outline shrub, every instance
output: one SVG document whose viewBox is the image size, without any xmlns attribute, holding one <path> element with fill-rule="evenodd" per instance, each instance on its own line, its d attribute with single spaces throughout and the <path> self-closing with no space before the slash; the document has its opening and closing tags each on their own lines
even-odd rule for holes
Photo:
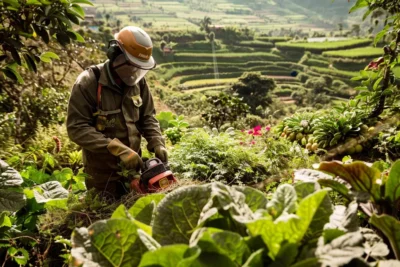
<svg viewBox="0 0 400 267">
<path fill-rule="evenodd" d="M 338 88 L 343 86 L 347 84 L 340 80 L 333 80 L 332 85 L 333 87 Z"/>
<path fill-rule="evenodd" d="M 302 73 L 300 73 L 297 77 L 297 79 L 301 81 L 302 83 L 306 83 L 307 81 L 310 77 L 309 75 Z"/>
</svg>

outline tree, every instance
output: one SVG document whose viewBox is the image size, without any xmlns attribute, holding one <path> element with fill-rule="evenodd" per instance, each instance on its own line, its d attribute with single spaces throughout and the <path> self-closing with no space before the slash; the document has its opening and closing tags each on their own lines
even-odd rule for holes
<svg viewBox="0 0 400 267">
<path fill-rule="evenodd" d="M 358 37 L 360 36 L 361 28 L 359 24 L 356 24 L 352 25 L 352 27 L 351 32 L 353 33 Z"/>
<path fill-rule="evenodd" d="M 92 5 L 89 1 L 85 0 L 76 1 L 72 0 L 56 1 L 27 1 L 10 0 L 6 1 L 1 1 L 0 10 L 0 17 L 3 27 L 0 27 L 0 38 L 2 45 L 0 49 L 0 71 L 7 77 L 22 83 L 24 81 L 17 70 L 17 66 L 23 66 L 32 71 L 37 72 L 37 64 L 41 61 L 50 62 L 52 58 L 59 58 L 53 53 L 46 52 L 42 53 L 42 48 L 40 45 L 40 39 L 47 45 L 53 40 L 64 46 L 68 44 L 72 41 L 70 40 L 84 42 L 83 37 L 72 29 L 72 23 L 79 25 L 79 19 L 84 19 L 84 12 L 81 6 L 75 2 L 90 4 Z"/>
<path fill-rule="evenodd" d="M 204 31 L 209 34 L 211 30 L 210 29 L 210 25 L 212 24 L 211 19 L 210 17 L 206 16 L 205 16 L 203 20 L 200 23 L 200 30 L 203 31 Z"/>
<path fill-rule="evenodd" d="M 21 143 L 27 137 L 35 131 L 38 122 L 44 124 L 51 120 L 59 122 L 60 110 L 64 107 L 61 101 L 65 96 L 67 91 L 60 92 L 60 87 L 67 74 L 71 71 L 71 67 L 76 64 L 79 57 L 79 48 L 69 46 L 72 40 L 84 43 L 84 38 L 79 33 L 72 30 L 72 23 L 79 25 L 79 18 L 84 19 L 83 9 L 75 2 L 92 4 L 86 0 L 42 1 L 26 1 L 9 0 L 1 2 L 0 13 L 2 24 L 10 26 L 0 28 L 0 39 L 2 43 L 0 50 L 0 71 L 5 75 L 0 75 L 0 112 L 1 116 L 13 120 L 12 130 L 16 143 Z M 60 65 L 54 68 L 52 60 L 60 59 L 60 55 L 63 59 Z M 71 58 L 71 65 L 67 64 L 64 56 L 66 52 Z M 38 64 L 42 61 L 49 64 Z M 50 65 L 50 69 L 43 68 Z M 25 84 L 23 77 L 27 78 Z M 33 72 L 38 74 L 32 76 Z M 53 52 L 49 51 L 49 47 Z"/>
<path fill-rule="evenodd" d="M 202 118 L 208 122 L 212 126 L 218 129 L 224 124 L 228 122 L 233 123 L 242 117 L 246 116 L 249 110 L 248 104 L 243 103 L 242 99 L 221 92 L 219 95 L 212 95 L 207 98 L 207 102 L 209 105 L 206 109 L 206 111 L 202 114 Z"/>
<path fill-rule="evenodd" d="M 339 23 L 338 26 L 340 33 L 340 35 L 342 35 L 343 29 L 343 24 L 341 23 Z"/>
<path fill-rule="evenodd" d="M 266 78 L 262 77 L 260 73 L 244 73 L 238 81 L 232 87 L 232 91 L 242 97 L 244 102 L 246 102 L 250 107 L 252 112 L 255 113 L 258 106 L 260 106 L 264 108 L 272 102 L 270 92 L 276 88 L 276 85 L 274 80 L 270 78 Z"/>
</svg>

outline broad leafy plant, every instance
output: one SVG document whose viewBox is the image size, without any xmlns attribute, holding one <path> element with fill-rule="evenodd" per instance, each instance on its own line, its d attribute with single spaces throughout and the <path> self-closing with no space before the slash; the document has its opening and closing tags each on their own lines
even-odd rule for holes
<svg viewBox="0 0 400 267">
<path fill-rule="evenodd" d="M 348 201 L 356 201 L 359 205 L 361 211 L 370 218 L 369 222 L 383 233 L 388 239 L 395 255 L 397 259 L 400 259 L 400 240 L 398 235 L 400 228 L 400 166 L 400 161 L 396 161 L 388 172 L 386 171 L 382 162 L 377 162 L 370 166 L 363 162 L 356 162 L 344 164 L 339 162 L 322 162 L 319 167 L 318 171 L 323 171 L 324 173 L 312 170 L 300 170 L 295 177 L 296 181 L 317 182 L 323 186 L 330 187 Z M 325 173 L 331 174 L 332 176 L 326 175 Z"/>
<path fill-rule="evenodd" d="M 26 265 L 29 261 L 35 265 L 43 265 L 42 261 L 47 253 L 40 252 L 40 242 L 43 237 L 36 237 L 39 216 L 49 210 L 56 209 L 67 210 L 67 204 L 69 193 L 62 185 L 59 181 L 44 181 L 40 184 L 34 184 L 29 187 L 24 186 L 24 179 L 17 171 L 10 167 L 4 162 L 0 160 L 0 253 L 0 259 L 5 264 L 14 262 L 20 265 Z M 37 259 L 31 259 L 35 254 Z M 60 172 L 57 177 L 61 177 Z"/>
<path fill-rule="evenodd" d="M 163 111 L 158 114 L 157 115 L 156 117 L 160 124 L 161 129 L 166 135 L 173 145 L 179 142 L 185 133 L 187 129 L 188 126 L 189 128 L 189 123 L 188 123 L 184 121 L 184 117 L 183 115 L 177 116 L 178 115 L 171 113 L 173 112 L 167 112 Z"/>
<path fill-rule="evenodd" d="M 99 221 L 86 228 L 77 228 L 72 235 L 72 266 L 79 266 L 217 266 L 355 266 L 368 266 L 367 261 L 374 266 L 384 266 L 389 263 L 384 260 L 390 252 L 383 240 L 372 231 L 358 226 L 357 203 L 352 203 L 349 207 L 341 206 L 334 208 L 326 190 L 322 190 L 313 183 L 305 183 L 294 186 L 290 185 L 281 185 L 269 202 L 263 192 L 247 187 L 231 187 L 218 183 L 213 184 L 188 186 L 180 188 L 165 196 L 161 194 L 142 197 L 129 209 L 122 205 L 114 213 L 110 219 Z"/>
</svg>

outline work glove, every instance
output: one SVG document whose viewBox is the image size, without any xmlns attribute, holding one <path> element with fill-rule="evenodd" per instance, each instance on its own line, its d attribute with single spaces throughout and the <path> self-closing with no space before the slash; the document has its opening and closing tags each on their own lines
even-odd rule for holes
<svg viewBox="0 0 400 267">
<path fill-rule="evenodd" d="M 127 146 L 122 143 L 119 139 L 115 138 L 108 144 L 107 148 L 112 155 L 117 156 L 118 156 L 124 164 L 126 168 L 126 169 L 131 170 L 133 170 L 132 169 L 137 171 L 142 170 L 144 166 L 141 157 L 133 150 Z"/>
<path fill-rule="evenodd" d="M 154 148 L 155 156 L 163 162 L 165 163 L 168 162 L 168 153 L 165 147 L 160 145 Z"/>
</svg>

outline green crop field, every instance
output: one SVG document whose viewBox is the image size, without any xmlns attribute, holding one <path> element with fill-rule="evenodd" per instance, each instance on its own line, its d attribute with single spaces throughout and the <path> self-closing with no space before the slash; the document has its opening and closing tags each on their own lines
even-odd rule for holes
<svg viewBox="0 0 400 267">
<path fill-rule="evenodd" d="M 300 43 L 280 42 L 276 43 L 276 47 L 283 50 L 292 50 L 309 51 L 313 52 L 320 53 L 324 51 L 335 50 L 339 50 L 352 48 L 365 46 L 371 44 L 373 40 L 367 39 L 351 39 L 353 40 L 340 41 L 326 42 Z"/>
<path fill-rule="evenodd" d="M 378 57 L 382 55 L 383 54 L 383 50 L 382 48 L 368 47 L 361 47 L 363 48 L 347 49 L 348 50 L 333 51 L 323 52 L 323 56 L 331 57 L 352 58 L 369 58 Z"/>
<path fill-rule="evenodd" d="M 318 67 L 311 67 L 311 70 L 316 72 L 318 73 L 330 75 L 340 77 L 351 79 L 353 77 L 358 76 L 358 72 L 346 71 L 339 70 L 335 69 L 322 68 Z"/>
</svg>

